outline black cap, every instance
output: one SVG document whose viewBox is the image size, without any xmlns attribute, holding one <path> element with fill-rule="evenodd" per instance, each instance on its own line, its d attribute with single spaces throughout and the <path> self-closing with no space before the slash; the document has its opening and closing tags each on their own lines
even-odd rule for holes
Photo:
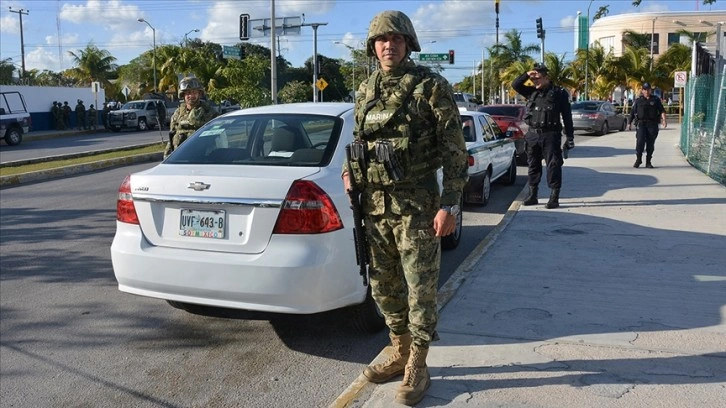
<svg viewBox="0 0 726 408">
<path fill-rule="evenodd" d="M 540 63 L 535 63 L 533 69 L 533 70 L 538 72 L 542 74 L 548 74 L 548 69 L 544 64 Z"/>
<path fill-rule="evenodd" d="M 651 89 L 651 87 L 649 83 L 648 82 L 644 82 L 642 85 L 642 89 Z"/>
</svg>

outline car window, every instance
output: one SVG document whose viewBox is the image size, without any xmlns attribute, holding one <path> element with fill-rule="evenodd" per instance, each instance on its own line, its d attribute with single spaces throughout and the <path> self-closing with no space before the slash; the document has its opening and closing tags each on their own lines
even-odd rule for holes
<svg viewBox="0 0 726 408">
<path fill-rule="evenodd" d="M 500 116 L 504 116 L 519 117 L 521 108 L 518 106 L 485 106 L 479 108 L 478 111 L 487 113 L 491 115 Z"/>
<path fill-rule="evenodd" d="M 593 111 L 597 111 L 599 106 L 599 104 L 590 102 L 576 102 L 571 105 L 571 109 L 574 110 Z"/>
<path fill-rule="evenodd" d="M 505 134 L 504 133 L 493 118 L 489 117 L 484 117 L 485 119 L 489 124 L 492 131 L 494 135 L 495 139 L 501 139 L 505 138 Z"/>
<path fill-rule="evenodd" d="M 496 136 L 494 133 L 485 116 L 479 116 L 478 119 L 482 128 L 482 132 L 483 132 L 482 136 L 484 141 L 491 141 L 495 140 Z"/>
<path fill-rule="evenodd" d="M 268 114 L 264 115 L 238 115 L 214 119 L 196 132 L 176 150 L 165 162 L 172 164 L 225 164 L 248 165 L 289 166 L 323 166 L 329 163 L 340 138 L 342 123 L 341 118 L 319 115 Z"/>
<path fill-rule="evenodd" d="M 454 96 L 455 101 L 458 102 L 463 102 L 465 101 L 463 95 L 460 93 L 455 93 Z"/>
<path fill-rule="evenodd" d="M 461 116 L 463 128 L 463 133 L 465 142 L 476 142 L 476 129 L 475 125 L 471 116 Z"/>
</svg>

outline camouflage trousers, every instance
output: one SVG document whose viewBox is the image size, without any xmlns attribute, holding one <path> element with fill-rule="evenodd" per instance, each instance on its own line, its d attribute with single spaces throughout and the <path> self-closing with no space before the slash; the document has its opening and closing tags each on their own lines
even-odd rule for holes
<svg viewBox="0 0 726 408">
<path fill-rule="evenodd" d="M 440 267 L 440 238 L 435 236 L 433 220 L 438 209 L 439 196 L 437 191 L 434 196 L 416 199 L 398 199 L 382 194 L 376 206 L 378 211 L 369 211 L 365 219 L 371 258 L 370 266 L 372 295 L 382 313 L 391 332 L 398 335 L 411 332 L 415 344 L 425 348 L 433 341 L 438 339 L 436 328 L 438 318 L 437 295 Z M 415 211 L 409 211 L 416 206 Z"/>
</svg>

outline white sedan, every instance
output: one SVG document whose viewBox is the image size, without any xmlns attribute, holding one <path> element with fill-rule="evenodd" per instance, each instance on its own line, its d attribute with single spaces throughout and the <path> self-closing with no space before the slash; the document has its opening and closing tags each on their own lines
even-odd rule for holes
<svg viewBox="0 0 726 408">
<path fill-rule="evenodd" d="M 468 153 L 469 170 L 468 168 L 469 180 L 464 190 L 464 202 L 473 203 L 484 206 L 488 204 L 490 198 L 492 182 L 499 181 L 510 186 L 515 182 L 517 174 L 516 151 L 514 140 L 506 136 L 488 113 L 467 111 L 461 113 L 464 136 Z"/>
<path fill-rule="evenodd" d="M 354 126 L 353 105 L 346 103 L 304 103 L 266 106 L 235 111 L 212 120 L 181 145 L 170 157 L 154 168 L 128 176 L 121 184 L 117 206 L 117 229 L 111 248 L 113 267 L 120 291 L 167 300 L 173 306 L 187 310 L 199 305 L 278 313 L 307 314 L 349 307 L 353 324 L 362 331 L 378 331 L 385 326 L 356 263 L 352 211 L 340 177 L 345 158 L 345 145 L 351 142 Z M 442 246 L 455 247 L 460 237 L 461 215 L 457 233 L 442 240 Z"/>
</svg>

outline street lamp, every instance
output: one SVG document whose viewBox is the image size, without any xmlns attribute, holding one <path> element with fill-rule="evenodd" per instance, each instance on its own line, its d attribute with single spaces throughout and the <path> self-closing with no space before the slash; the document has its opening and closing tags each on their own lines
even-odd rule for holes
<svg viewBox="0 0 726 408">
<path fill-rule="evenodd" d="M 187 47 L 188 45 L 188 34 L 195 32 L 195 33 L 201 31 L 198 29 L 193 29 L 184 34 L 184 46 Z"/>
<path fill-rule="evenodd" d="M 152 29 L 153 39 L 153 69 L 154 89 L 155 94 L 157 91 L 157 86 L 156 63 L 156 51 L 155 32 L 155 28 L 147 21 L 143 18 L 140 18 L 136 21 L 140 22 L 145 23 Z"/>
</svg>

